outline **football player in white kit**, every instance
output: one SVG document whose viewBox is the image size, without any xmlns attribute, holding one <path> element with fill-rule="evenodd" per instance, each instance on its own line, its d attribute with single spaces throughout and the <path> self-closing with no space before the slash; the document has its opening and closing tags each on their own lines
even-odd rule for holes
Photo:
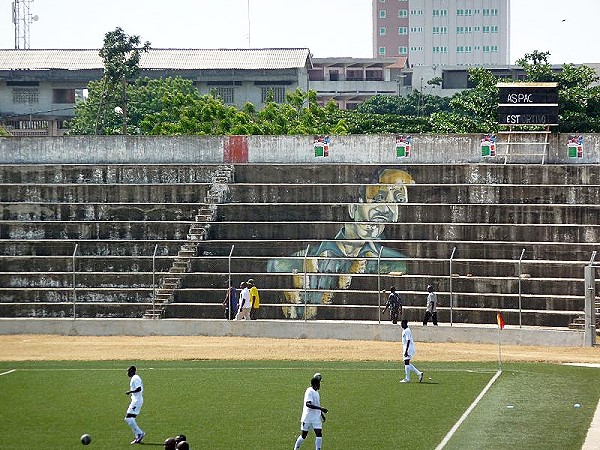
<svg viewBox="0 0 600 450">
<path fill-rule="evenodd" d="M 410 381 L 410 375 L 411 371 L 416 373 L 419 378 L 419 382 L 421 382 L 423 378 L 423 372 L 419 371 L 411 362 L 412 356 L 413 358 L 415 352 L 415 348 L 411 330 L 408 326 L 408 320 L 401 320 L 401 326 L 403 330 L 402 335 L 403 356 L 404 360 L 405 377 L 399 382 L 406 383 Z"/>
<path fill-rule="evenodd" d="M 298 437 L 294 446 L 294 450 L 298 450 L 303 442 L 306 438 L 310 429 L 314 430 L 316 436 L 315 445 L 315 450 L 321 450 L 322 440 L 322 422 L 325 421 L 325 414 L 328 410 L 320 406 L 320 397 L 319 390 L 322 377 L 320 373 L 316 373 L 311 379 L 311 386 L 306 389 L 304 397 L 303 411 L 301 418 L 301 435 Z"/>
<path fill-rule="evenodd" d="M 131 401 L 126 413 L 125 421 L 133 431 L 135 437 L 131 444 L 140 444 L 144 438 L 145 434 L 139 427 L 136 422 L 136 418 L 140 411 L 143 404 L 143 385 L 141 377 L 137 375 L 135 366 L 130 366 L 128 369 L 127 374 L 130 379 L 130 389 L 125 393 L 131 396 Z"/>
</svg>

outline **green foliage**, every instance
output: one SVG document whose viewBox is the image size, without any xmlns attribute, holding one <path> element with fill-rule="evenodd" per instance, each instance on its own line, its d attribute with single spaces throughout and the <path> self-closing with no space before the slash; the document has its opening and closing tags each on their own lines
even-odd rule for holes
<svg viewBox="0 0 600 450">
<path fill-rule="evenodd" d="M 179 78 L 151 79 L 144 78 L 127 85 L 128 110 L 127 125 L 128 134 L 159 135 L 276 135 L 347 134 L 347 128 L 336 107 L 329 105 L 324 108 L 318 105 L 315 91 L 304 92 L 299 89 L 287 95 L 286 103 L 280 104 L 268 100 L 262 110 L 257 111 L 253 104 L 248 103 L 240 110 L 233 106 L 224 104 L 221 99 L 212 95 L 200 95 L 191 81 Z M 69 124 L 71 134 L 121 134 L 122 116 L 114 110 L 121 104 L 120 92 L 108 88 L 105 80 L 89 83 L 89 97 L 75 106 L 75 117 Z"/>
<path fill-rule="evenodd" d="M 437 133 L 467 133 L 496 131 L 497 125 L 497 113 L 498 91 L 496 84 L 499 79 L 488 70 L 481 68 L 473 68 L 469 70 L 469 79 L 474 83 L 475 87 L 455 94 L 450 101 L 450 111 L 435 112 L 431 113 L 431 123 L 433 131 Z"/>
<path fill-rule="evenodd" d="M 99 52 L 104 64 L 104 75 L 100 81 L 93 81 L 89 83 L 88 88 L 89 95 L 88 99 L 77 103 L 75 107 L 75 117 L 69 123 L 69 134 L 118 134 L 123 131 L 125 121 L 128 134 L 131 128 L 135 131 L 139 130 L 138 124 L 135 120 L 131 121 L 128 99 L 132 89 L 129 83 L 138 75 L 141 53 L 149 50 L 151 44 L 147 42 L 140 46 L 140 36 L 129 36 L 118 26 L 114 31 L 105 34 L 103 46 Z"/>
<path fill-rule="evenodd" d="M 193 448 L 231 449 L 236 448 L 291 448 L 299 432 L 303 395 L 313 373 L 321 372 L 324 378 L 320 393 L 322 405 L 329 409 L 328 419 L 323 428 L 324 444 L 328 449 L 390 449 L 394 448 L 431 449 L 436 447 L 494 375 L 498 363 L 414 363 L 425 372 L 425 381 L 399 385 L 398 380 L 404 376 L 402 362 L 210 361 L 134 361 L 144 382 L 144 405 L 137 422 L 146 433 L 145 446 L 161 447 L 165 438 L 184 432 Z M 78 436 L 86 432 L 92 435 L 92 448 L 127 449 L 133 435 L 122 419 L 130 399 L 124 394 L 130 384 L 125 371 L 130 362 L 109 361 L 97 362 L 57 361 L 53 362 L 0 362 L 0 373 L 16 369 L 0 378 L 0 399 L 5 407 L 0 409 L 3 439 L 1 448 L 9 450 L 23 449 L 24 435 L 35 441 L 35 449 L 82 449 Z M 599 397 L 595 382 L 597 369 L 543 364 L 505 364 L 504 371 L 447 444 L 448 449 L 480 448 L 577 449 L 581 447 Z M 303 447 L 314 447 L 314 433 L 310 434 Z M 257 426 L 257 416 L 269 426 Z M 250 384 L 239 380 L 256 380 Z"/>
<path fill-rule="evenodd" d="M 404 115 L 388 114 L 375 114 L 361 113 L 353 111 L 341 111 L 347 125 L 348 134 L 378 134 L 411 133 L 421 133 L 430 131 L 431 129 L 428 118 Z"/>
<path fill-rule="evenodd" d="M 391 114 L 411 116 L 428 116 L 435 112 L 444 111 L 449 111 L 449 106 L 450 98 L 446 97 L 442 97 L 426 94 L 414 89 L 410 94 L 404 97 L 384 95 L 377 95 L 369 99 L 357 107 L 357 112 L 361 113 L 380 114 Z"/>
<path fill-rule="evenodd" d="M 104 64 L 104 77 L 108 83 L 113 84 L 121 83 L 123 79 L 129 81 L 136 77 L 139 72 L 139 65 L 141 53 L 149 50 L 151 43 L 146 41 L 140 48 L 140 36 L 129 36 L 119 26 L 113 31 L 105 34 L 103 46 L 99 52 Z"/>
<path fill-rule="evenodd" d="M 548 61 L 549 52 L 535 51 L 516 61 L 526 72 L 526 82 L 557 82 L 559 87 L 559 132 L 582 133 L 586 132 L 590 133 L 600 132 L 600 87 L 596 84 L 599 79 L 594 70 L 587 66 L 576 66 L 572 64 L 564 64 L 561 71 L 554 71 Z"/>
</svg>

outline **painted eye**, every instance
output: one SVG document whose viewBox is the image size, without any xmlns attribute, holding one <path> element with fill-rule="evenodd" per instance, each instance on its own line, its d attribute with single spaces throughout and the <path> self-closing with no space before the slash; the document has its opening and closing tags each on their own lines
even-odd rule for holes
<svg viewBox="0 0 600 450">
<path fill-rule="evenodd" d="M 396 193 L 394 197 L 395 201 L 399 203 L 405 203 L 407 202 L 407 198 L 404 194 L 399 192 L 400 193 Z"/>
<path fill-rule="evenodd" d="M 378 192 L 375 196 L 374 195 L 373 202 L 378 203 L 384 202 L 386 199 L 386 194 L 382 192 Z"/>
</svg>

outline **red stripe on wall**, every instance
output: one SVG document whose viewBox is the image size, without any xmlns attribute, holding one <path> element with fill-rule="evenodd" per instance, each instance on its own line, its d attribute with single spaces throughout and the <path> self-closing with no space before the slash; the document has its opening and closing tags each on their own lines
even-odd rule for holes
<svg viewBox="0 0 600 450">
<path fill-rule="evenodd" d="M 247 136 L 238 136 L 234 136 L 224 137 L 223 144 L 223 161 L 231 163 L 244 163 L 248 162 L 248 143 Z"/>
</svg>

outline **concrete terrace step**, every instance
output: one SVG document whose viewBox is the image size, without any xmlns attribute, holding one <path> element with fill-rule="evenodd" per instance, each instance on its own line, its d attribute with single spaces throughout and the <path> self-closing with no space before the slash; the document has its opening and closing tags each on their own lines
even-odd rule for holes
<svg viewBox="0 0 600 450">
<path fill-rule="evenodd" d="M 97 183 L 156 183 L 165 184 L 188 183 L 208 183 L 216 171 L 222 170 L 222 164 L 201 163 L 197 164 L 121 164 L 12 164 L 8 166 L 0 166 L 0 182 L 5 183 Z"/>
<path fill-rule="evenodd" d="M 495 163 L 470 164 L 466 163 L 448 164 L 332 164 L 262 164 L 235 164 L 235 178 L 237 183 L 254 183 L 258 180 L 262 183 L 328 183 L 332 180 L 368 183 L 373 182 L 374 174 L 379 170 L 385 168 L 401 169 L 410 173 L 416 184 L 423 183 L 455 183 L 540 184 L 600 184 L 600 168 L 593 164 L 583 165 L 560 165 L 514 164 L 507 165 Z"/>
<path fill-rule="evenodd" d="M 430 184 L 417 183 L 406 186 L 409 202 L 419 202 L 425 200 L 429 203 L 492 204 L 600 204 L 600 186 L 575 184 L 566 185 L 498 184 L 464 183 Z M 363 184 L 349 183 L 338 183 L 334 181 L 329 183 L 275 183 L 271 184 L 251 183 L 235 183 L 230 186 L 231 203 L 286 203 L 290 202 L 301 203 L 352 203 L 357 201 Z"/>
</svg>

